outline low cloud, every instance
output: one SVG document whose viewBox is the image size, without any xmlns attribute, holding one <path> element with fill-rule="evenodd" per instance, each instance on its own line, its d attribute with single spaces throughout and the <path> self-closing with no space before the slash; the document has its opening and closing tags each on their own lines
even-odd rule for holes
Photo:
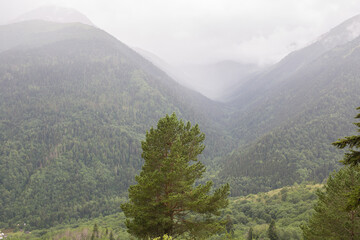
<svg viewBox="0 0 360 240">
<path fill-rule="evenodd" d="M 4 23 L 22 13 L 45 4 L 52 4 L 74 8 L 85 14 L 95 25 L 107 31 L 128 45 L 142 48 L 150 51 L 172 64 L 178 65 L 192 63 L 209 63 L 228 59 L 250 63 L 265 64 L 276 62 L 290 52 L 304 46 L 333 27 L 356 14 L 360 13 L 360 2 L 352 0 L 339 1 L 335 0 L 306 0 L 302 1 L 288 0 L 276 0 L 272 1 L 264 0 L 245 1 L 233 0 L 126 0 L 119 1 L 113 0 L 102 1 L 92 0 L 0 0 L 0 23 Z"/>
</svg>

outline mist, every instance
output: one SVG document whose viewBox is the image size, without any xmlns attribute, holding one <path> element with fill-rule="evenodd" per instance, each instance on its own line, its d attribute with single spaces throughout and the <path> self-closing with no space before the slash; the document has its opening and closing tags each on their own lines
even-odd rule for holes
<svg viewBox="0 0 360 240">
<path fill-rule="evenodd" d="M 184 76 L 188 76 L 181 83 L 198 91 L 211 98 L 217 98 L 230 85 L 222 82 L 217 83 L 217 80 L 205 81 L 199 73 L 206 66 L 213 66 L 219 63 L 228 61 L 237 63 L 255 65 L 261 68 L 276 63 L 291 52 L 300 49 L 316 40 L 330 29 L 345 20 L 359 13 L 360 2 L 348 0 L 344 1 L 330 1 L 326 0 L 310 1 L 281 0 L 275 1 L 258 0 L 252 1 L 220 0 L 200 0 L 194 1 L 156 0 L 152 1 L 138 0 L 109 1 L 81 0 L 18 0 L 10 1 L 0 0 L 0 24 L 7 24 L 25 12 L 46 5 L 53 5 L 76 9 L 83 14 L 96 26 L 108 32 L 131 47 L 143 49 L 152 53 Z M 198 69 L 194 70 L 197 65 Z"/>
</svg>

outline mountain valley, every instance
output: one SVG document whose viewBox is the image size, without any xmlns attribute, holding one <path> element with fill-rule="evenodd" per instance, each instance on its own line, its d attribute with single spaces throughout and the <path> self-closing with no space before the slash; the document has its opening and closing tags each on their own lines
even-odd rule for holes
<svg viewBox="0 0 360 240">
<path fill-rule="evenodd" d="M 284 219 L 279 212 L 271 214 L 267 207 L 257 218 L 254 212 L 265 201 L 275 208 L 282 202 L 304 203 L 301 219 L 296 224 L 287 226 L 284 220 L 280 220 L 284 238 L 292 234 L 300 237 L 300 222 L 309 216 L 309 207 L 315 198 L 313 187 L 325 182 L 331 172 L 339 168 L 344 151 L 334 148 L 331 144 L 339 138 L 354 134 L 352 122 L 360 102 L 360 14 L 337 26 L 306 47 L 291 53 L 276 64 L 265 69 L 230 61 L 196 68 L 181 77 L 202 78 L 201 85 L 220 79 L 223 73 L 227 90 L 221 102 L 210 99 L 192 89 L 177 78 L 180 74 L 154 56 L 147 56 L 143 50 L 134 50 L 108 33 L 96 27 L 84 16 L 83 23 L 20 19 L 15 23 L 0 25 L 0 228 L 15 229 L 18 223 L 26 223 L 29 229 L 47 229 L 66 224 L 75 224 L 79 221 L 91 221 L 121 214 L 120 204 L 127 199 L 127 189 L 132 185 L 143 164 L 141 145 L 146 133 L 161 117 L 175 113 L 181 119 L 198 125 L 206 136 L 205 149 L 200 159 L 208 167 L 204 180 L 212 180 L 216 186 L 229 182 L 231 189 L 231 207 L 223 211 L 222 218 L 235 211 L 238 236 L 243 236 L 251 224 L 255 223 L 259 236 L 265 233 L 262 224 L 269 224 L 273 216 Z M 289 191 L 292 201 L 281 196 Z M 295 192 L 304 191 L 303 198 Z M 244 216 L 245 208 L 252 213 Z M 239 202 L 250 205 L 244 208 Z M 290 209 L 292 219 L 295 213 Z"/>
</svg>

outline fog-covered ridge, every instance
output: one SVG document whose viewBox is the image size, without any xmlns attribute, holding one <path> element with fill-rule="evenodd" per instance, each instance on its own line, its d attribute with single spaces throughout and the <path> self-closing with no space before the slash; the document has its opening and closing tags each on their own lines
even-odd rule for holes
<svg viewBox="0 0 360 240">
<path fill-rule="evenodd" d="M 78 11 L 74 9 L 61 7 L 50 5 L 46 6 L 44 6 L 25 13 L 23 14 L 11 21 L 11 23 L 18 22 L 20 22 L 30 20 L 41 20 L 62 23 L 69 23 L 76 22 L 94 26 L 94 24 L 84 15 Z"/>
</svg>

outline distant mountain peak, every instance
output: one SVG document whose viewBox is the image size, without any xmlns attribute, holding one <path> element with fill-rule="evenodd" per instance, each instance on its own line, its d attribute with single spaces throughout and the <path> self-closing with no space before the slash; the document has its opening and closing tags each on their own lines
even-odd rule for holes
<svg viewBox="0 0 360 240">
<path fill-rule="evenodd" d="M 321 36 L 318 41 L 323 44 L 326 49 L 330 49 L 340 45 L 342 45 L 353 40 L 357 37 L 360 36 L 360 14 L 359 14 L 347 20 L 341 24 L 337 26 Z"/>
<path fill-rule="evenodd" d="M 60 7 L 52 5 L 46 5 L 48 6 L 43 6 L 30 11 L 23 14 L 12 21 L 11 22 L 11 23 L 24 21 L 31 20 L 42 20 L 62 23 L 66 23 L 77 22 L 92 26 L 94 26 L 94 25 L 85 15 L 74 9 L 62 7 Z"/>
</svg>

